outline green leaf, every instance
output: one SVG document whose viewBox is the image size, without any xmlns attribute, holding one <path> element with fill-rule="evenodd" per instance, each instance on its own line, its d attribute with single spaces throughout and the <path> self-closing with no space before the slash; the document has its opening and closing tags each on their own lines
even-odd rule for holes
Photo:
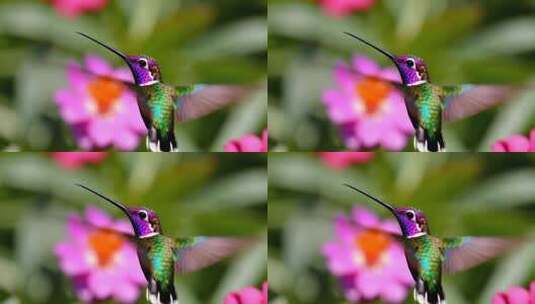
<svg viewBox="0 0 535 304">
<path fill-rule="evenodd" d="M 321 251 L 321 245 L 329 239 L 332 234 L 332 222 L 325 217 L 323 217 L 322 210 L 307 210 L 298 208 L 294 214 L 288 217 L 283 233 L 283 258 L 287 267 L 289 267 L 290 271 L 294 276 L 298 276 L 314 259 L 316 259 Z"/>
<path fill-rule="evenodd" d="M 506 173 L 484 180 L 478 185 L 474 186 L 469 190 L 463 194 L 461 198 L 456 201 L 461 208 L 472 211 L 477 211 L 483 208 L 510 208 L 516 206 L 532 203 L 535 196 L 535 187 L 533 187 L 533 180 L 535 180 L 535 170 L 527 168 Z"/>
<path fill-rule="evenodd" d="M 533 258 L 535 255 L 535 244 L 533 241 L 534 234 L 532 233 L 531 238 L 531 242 L 528 240 L 524 246 L 514 251 L 503 260 L 496 268 L 487 285 L 481 294 L 478 303 L 482 304 L 489 303 L 493 295 L 497 292 L 507 290 L 512 286 L 516 286 L 520 285 L 528 279 L 533 270 Z"/>
<path fill-rule="evenodd" d="M 79 39 L 76 39 L 75 31 L 90 32 L 95 32 L 91 29 L 99 28 L 95 19 L 83 17 L 73 20 L 68 19 L 58 15 L 52 8 L 43 4 L 27 3 L 8 3 L 0 5 L 0 33 L 22 37 L 28 39 L 40 41 L 48 41 L 54 43 L 54 45 L 71 48 L 75 48 L 81 45 Z M 98 36 L 103 39 L 108 37 L 99 34 Z M 103 40 L 110 43 L 113 41 L 107 40 Z"/>
<path fill-rule="evenodd" d="M 521 17 L 514 19 L 505 21 L 484 30 L 479 34 L 467 41 L 462 49 L 462 53 L 466 56 L 478 57 L 479 56 L 491 56 L 501 54 L 516 54 L 531 51 L 535 49 L 535 32 L 531 29 L 535 28 L 535 18 L 531 17 Z"/>
<path fill-rule="evenodd" d="M 373 28 L 364 26 L 361 20 L 348 18 L 340 19 L 335 19 L 326 15 L 322 12 L 313 4 L 292 3 L 290 4 L 270 4 L 268 18 L 270 35 L 279 35 L 300 40 L 317 41 L 327 46 L 335 46 L 342 49 L 351 50 L 355 48 L 355 42 L 347 38 L 343 33 L 355 28 L 359 29 L 359 33 L 371 40 L 376 40 L 376 35 L 372 35 L 370 32 L 376 33 Z"/>
<path fill-rule="evenodd" d="M 187 199 L 188 204 L 192 209 L 200 212 L 205 211 L 216 211 L 221 209 L 230 208 L 244 207 L 252 205 L 265 204 L 267 196 L 267 173 L 265 169 L 252 169 L 242 171 L 232 175 L 228 175 L 205 186 L 204 189 Z"/>
<path fill-rule="evenodd" d="M 535 97 L 535 91 L 531 91 L 517 97 L 516 100 L 511 101 L 500 108 L 498 115 L 494 118 L 493 122 L 482 140 L 479 147 L 478 151 L 489 151 L 492 144 L 499 139 L 505 138 L 513 134 L 521 134 L 528 127 L 532 127 L 533 117 L 535 113 L 535 104 L 533 101 Z"/>
<path fill-rule="evenodd" d="M 266 279 L 267 269 L 266 263 L 267 259 L 267 239 L 264 237 L 259 240 L 258 245 L 238 257 L 231 265 L 225 274 L 219 286 L 215 291 L 211 301 L 212 304 L 220 304 L 228 293 L 247 286 L 254 286 L 259 283 L 260 279 Z M 257 286 L 258 289 L 261 286 Z"/>
<path fill-rule="evenodd" d="M 196 41 L 192 42 L 188 48 L 190 54 L 187 55 L 193 58 L 202 58 L 202 60 L 232 55 L 240 55 L 266 51 L 267 45 L 267 25 L 264 18 L 253 17 L 253 18 L 246 19 L 224 26 L 217 30 L 208 33 Z"/>
<path fill-rule="evenodd" d="M 349 203 L 354 202 L 355 196 L 353 192 L 349 191 L 343 185 L 344 183 L 370 185 L 368 190 L 373 191 L 373 181 L 361 174 L 352 170 L 337 171 L 332 169 L 321 163 L 319 159 L 315 159 L 311 157 L 307 157 L 302 154 L 295 154 L 291 153 L 279 154 L 275 153 L 270 157 L 269 170 L 269 183 L 270 187 L 279 187 L 285 189 L 307 193 L 316 194 L 320 194 L 327 199 Z"/>
<path fill-rule="evenodd" d="M 241 137 L 243 135 L 252 133 L 260 137 L 261 135 L 258 129 L 264 125 L 267 119 L 266 115 L 267 107 L 267 88 L 265 87 L 249 96 L 233 109 L 218 134 L 217 138 L 213 141 L 211 149 L 213 151 L 223 151 L 224 146 L 229 140 Z"/>
<path fill-rule="evenodd" d="M 161 15 L 163 5 L 162 0 L 154 0 L 150 1 L 138 0 L 134 10 L 134 13 L 130 20 L 131 22 L 129 29 L 129 36 L 134 40 L 139 41 L 143 41 L 151 34 L 155 27 Z"/>
</svg>

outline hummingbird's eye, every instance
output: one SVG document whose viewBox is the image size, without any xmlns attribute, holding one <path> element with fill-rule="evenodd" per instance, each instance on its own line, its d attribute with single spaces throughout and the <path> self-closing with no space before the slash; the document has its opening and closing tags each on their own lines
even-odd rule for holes
<svg viewBox="0 0 535 304">
<path fill-rule="evenodd" d="M 406 63 L 409 68 L 414 68 L 415 64 L 415 63 L 414 59 L 410 58 L 406 60 Z"/>
<path fill-rule="evenodd" d="M 406 214 L 407 218 L 411 220 L 415 217 L 415 215 L 413 211 L 407 211 Z"/>
<path fill-rule="evenodd" d="M 146 68 L 148 64 L 147 60 L 142 58 L 143 59 L 139 59 L 138 62 L 139 63 L 141 67 Z"/>
<path fill-rule="evenodd" d="M 146 211 L 142 210 L 138 212 L 139 217 L 143 220 L 145 220 L 147 217 L 148 216 Z"/>
</svg>

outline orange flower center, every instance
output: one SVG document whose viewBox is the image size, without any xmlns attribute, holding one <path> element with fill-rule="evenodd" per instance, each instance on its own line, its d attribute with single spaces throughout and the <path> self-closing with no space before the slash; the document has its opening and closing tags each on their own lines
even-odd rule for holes
<svg viewBox="0 0 535 304">
<path fill-rule="evenodd" d="M 100 229 L 93 232 L 89 237 L 89 244 L 93 251 L 96 257 L 96 263 L 101 267 L 106 267 L 112 262 L 115 255 L 120 250 L 124 243 L 124 238 L 116 232 Z"/>
<path fill-rule="evenodd" d="M 382 255 L 389 247 L 391 241 L 390 237 L 386 234 L 379 231 L 369 230 L 359 233 L 355 240 L 355 244 L 359 250 L 363 253 L 366 264 L 371 267 L 375 265 L 379 262 Z"/>
<path fill-rule="evenodd" d="M 95 104 L 96 112 L 102 115 L 108 114 L 113 109 L 123 92 L 125 88 L 123 84 L 118 81 L 111 79 L 108 77 L 98 77 L 88 85 L 88 90 L 93 98 Z"/>
<path fill-rule="evenodd" d="M 356 89 L 357 93 L 361 98 L 364 105 L 364 109 L 367 114 L 373 115 L 379 110 L 386 100 L 386 97 L 390 94 L 391 86 L 387 82 L 371 77 L 366 77 L 356 85 Z"/>
</svg>

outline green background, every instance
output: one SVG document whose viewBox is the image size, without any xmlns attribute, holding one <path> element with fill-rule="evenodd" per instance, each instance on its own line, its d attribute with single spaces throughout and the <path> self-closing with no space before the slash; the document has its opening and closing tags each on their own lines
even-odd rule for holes
<svg viewBox="0 0 535 304">
<path fill-rule="evenodd" d="M 23 303 L 76 303 L 69 280 L 59 269 L 57 259 L 53 253 L 53 246 L 66 237 L 66 216 L 73 213 L 81 214 L 87 206 L 95 206 L 118 218 L 124 218 L 120 211 L 73 184 L 82 183 L 130 206 L 143 206 L 153 209 L 160 217 L 163 230 L 169 236 L 221 235 L 232 236 L 258 236 L 260 242 L 235 257 L 201 271 L 176 277 L 175 283 L 181 303 L 210 303 L 219 304 L 228 292 L 248 285 L 259 286 L 267 279 L 266 259 L 267 249 L 266 237 L 267 187 L 266 156 L 258 154 L 241 155 L 225 154 L 177 154 L 157 155 L 146 153 L 131 153 L 111 154 L 100 164 L 87 166 L 77 169 L 65 169 L 60 167 L 45 153 L 30 153 L 0 154 L 0 302 L 8 298 L 18 299 Z M 145 303 L 143 290 L 139 303 Z"/>
<path fill-rule="evenodd" d="M 158 59 L 165 82 L 172 84 L 210 83 L 255 84 L 266 82 L 267 40 L 266 4 L 264 0 L 221 0 L 109 0 L 107 7 L 98 13 L 86 14 L 74 19 L 63 18 L 50 6 L 38 0 L 0 0 L 0 148 L 13 150 L 48 151 L 78 150 L 69 129 L 59 115 L 53 97 L 55 90 L 66 87 L 65 68 L 70 59 L 81 60 L 86 54 L 96 54 L 119 66 L 125 66 L 116 56 L 75 34 L 76 30 L 87 33 L 129 54 L 145 54 Z M 176 126 L 177 137 L 183 151 L 209 150 L 222 151 L 224 143 L 230 139 L 248 133 L 260 133 L 266 126 L 266 89 L 264 84 L 240 105 L 202 119 Z M 140 143 L 139 150 L 145 151 L 144 144 Z"/>
<path fill-rule="evenodd" d="M 325 108 L 321 101 L 321 93 L 329 88 L 335 88 L 331 70 L 339 60 L 348 62 L 354 54 L 362 54 L 386 66 L 392 65 L 383 55 L 347 36 L 342 32 L 352 32 L 396 54 L 412 54 L 424 59 L 428 66 L 431 80 L 437 84 L 500 84 L 533 83 L 535 76 L 535 0 L 507 1 L 435 0 L 431 1 L 409 0 L 378 0 L 371 9 L 340 18 L 328 16 L 315 1 L 295 0 L 270 0 L 268 8 L 269 40 L 269 121 L 271 142 L 270 149 L 280 151 L 337 151 L 345 149 L 338 132 L 326 115 Z M 447 124 L 443 128 L 449 151 L 488 151 L 495 140 L 517 133 L 526 134 L 535 126 L 535 92 L 530 89 L 527 94 L 519 96 L 506 106 L 487 111 L 475 117 Z M 413 151 L 410 143 L 406 149 Z"/>
<path fill-rule="evenodd" d="M 463 272 L 444 276 L 444 286 L 448 303 L 463 304 L 473 303 L 488 304 L 495 292 L 505 290 L 514 285 L 526 287 L 535 277 L 535 186 L 535 157 L 530 155 L 476 154 L 453 153 L 445 154 L 388 153 L 376 154 L 374 159 L 367 164 L 355 165 L 343 170 L 335 170 L 325 165 L 317 154 L 293 153 L 270 154 L 269 165 L 269 258 L 268 263 L 270 286 L 273 293 L 270 303 L 346 303 L 335 279 L 327 270 L 324 257 L 320 253 L 320 246 L 333 237 L 333 219 L 340 213 L 349 214 L 351 208 L 358 205 L 366 207 L 385 218 L 392 218 L 390 213 L 354 191 L 344 187 L 342 183 L 348 183 L 367 191 L 381 199 L 396 206 L 410 206 L 420 209 L 426 214 L 431 232 L 437 236 L 506 236 L 528 237 L 524 245 L 504 256 Z M 409 298 L 406 303 L 415 303 Z"/>
</svg>

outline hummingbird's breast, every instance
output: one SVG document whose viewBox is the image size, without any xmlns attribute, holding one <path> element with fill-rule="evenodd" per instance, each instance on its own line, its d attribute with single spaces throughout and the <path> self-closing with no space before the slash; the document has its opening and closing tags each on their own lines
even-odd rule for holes
<svg viewBox="0 0 535 304">
<path fill-rule="evenodd" d="M 433 133 L 440 131 L 442 118 L 442 111 L 441 92 L 439 87 L 429 83 L 425 83 L 419 86 L 407 87 L 405 90 L 405 100 L 409 114 L 417 120 L 419 125 L 423 126 L 427 130 Z"/>
<path fill-rule="evenodd" d="M 163 286 L 170 285 L 174 283 L 174 255 L 175 243 L 174 239 L 164 236 L 159 234 L 155 236 L 138 240 L 138 255 L 142 269 L 148 282 L 152 277 Z"/>
<path fill-rule="evenodd" d="M 419 237 L 409 239 L 405 239 L 404 244 L 406 257 L 409 267 L 414 279 L 421 278 L 426 282 L 439 284 L 441 282 L 442 264 L 441 240 L 437 238 L 429 235 L 424 235 Z"/>
<path fill-rule="evenodd" d="M 174 118 L 174 108 L 175 90 L 174 88 L 162 83 L 157 83 L 150 86 L 142 87 L 146 100 L 146 106 L 150 114 L 153 126 L 162 131 L 167 132 L 173 126 Z"/>
</svg>

